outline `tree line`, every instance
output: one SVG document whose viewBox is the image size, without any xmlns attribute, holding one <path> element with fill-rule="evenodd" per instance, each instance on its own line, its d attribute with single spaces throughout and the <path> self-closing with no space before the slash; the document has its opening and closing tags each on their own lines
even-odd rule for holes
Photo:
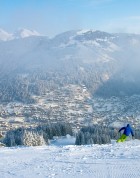
<svg viewBox="0 0 140 178">
<path fill-rule="evenodd" d="M 53 139 L 53 136 L 66 136 L 67 134 L 72 135 L 73 135 L 73 133 L 71 125 L 68 123 L 49 123 L 51 124 L 41 125 L 40 125 L 34 128 L 30 127 L 30 128 L 21 127 L 19 128 L 7 131 L 7 132 L 3 140 L 3 143 L 7 146 L 9 147 L 14 146 L 22 145 L 27 146 L 33 146 L 48 145 L 49 143 L 49 139 Z"/>
<path fill-rule="evenodd" d="M 81 128 L 79 132 L 78 132 L 76 136 L 76 140 L 75 144 L 78 145 L 95 144 L 106 144 L 111 143 L 111 140 L 116 140 L 120 137 L 121 133 L 118 132 L 118 129 L 104 126 L 94 125 L 93 126 L 89 126 Z M 140 139 L 140 129 L 136 128 L 134 129 L 133 127 L 135 138 L 136 139 Z"/>
<path fill-rule="evenodd" d="M 28 146 L 32 146 L 49 145 L 49 140 L 53 139 L 54 136 L 65 136 L 68 134 L 74 137 L 74 133 L 70 124 L 68 123 L 50 123 L 48 124 L 40 125 L 36 127 L 32 128 L 33 127 L 28 128 L 22 127 L 15 129 L 7 131 L 7 132 L 2 142 L 3 143 L 8 147 L 21 145 Z M 98 144 L 107 144 L 111 143 L 111 139 L 116 140 L 120 137 L 120 132 L 119 134 L 118 129 L 105 126 L 94 125 L 92 126 L 88 126 L 81 128 L 79 132 L 76 135 L 76 139 L 75 144 L 78 145 Z M 136 139 L 140 139 L 140 129 L 136 128 L 134 129 L 133 127 L 135 138 Z"/>
</svg>

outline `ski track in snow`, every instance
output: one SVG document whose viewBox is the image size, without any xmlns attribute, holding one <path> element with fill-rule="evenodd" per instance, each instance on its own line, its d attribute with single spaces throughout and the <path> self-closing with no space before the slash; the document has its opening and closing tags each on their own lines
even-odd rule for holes
<svg viewBox="0 0 140 178">
<path fill-rule="evenodd" d="M 140 178 L 140 140 L 133 140 L 128 142 L 120 143 L 114 143 L 107 145 L 95 145 L 77 146 L 73 145 L 63 146 L 52 146 L 30 147 L 20 147 L 4 148 L 0 148 L 0 177 L 5 178 L 67 178 L 102 178 Z"/>
</svg>

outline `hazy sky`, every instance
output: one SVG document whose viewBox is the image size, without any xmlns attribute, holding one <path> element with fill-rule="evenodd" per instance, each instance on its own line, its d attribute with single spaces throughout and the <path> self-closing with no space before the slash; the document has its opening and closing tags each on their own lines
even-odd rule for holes
<svg viewBox="0 0 140 178">
<path fill-rule="evenodd" d="M 111 32 L 127 32 L 140 33 L 140 0 L 0 0 L 0 28 L 1 28 L 9 32 L 13 32 L 19 28 L 25 28 L 32 29 L 36 30 L 42 34 L 50 36 L 69 30 L 76 29 L 93 29 L 106 31 Z"/>
</svg>

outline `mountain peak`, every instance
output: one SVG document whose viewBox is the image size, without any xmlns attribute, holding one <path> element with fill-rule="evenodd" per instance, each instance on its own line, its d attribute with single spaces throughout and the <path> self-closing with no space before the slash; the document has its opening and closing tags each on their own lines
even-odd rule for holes
<svg viewBox="0 0 140 178">
<path fill-rule="evenodd" d="M 41 34 L 40 34 L 36 31 L 35 30 L 23 29 L 19 29 L 15 32 L 12 34 L 13 33 L 9 33 L 4 30 L 0 28 L 0 40 L 3 41 L 7 41 L 11 40 L 16 39 L 24 38 L 32 36 L 41 36 Z"/>
<path fill-rule="evenodd" d="M 13 34 L 14 38 L 18 39 L 19 38 L 24 38 L 32 36 L 40 36 L 42 35 L 38 33 L 38 32 L 34 30 L 24 29 L 19 29 Z"/>
<path fill-rule="evenodd" d="M 5 41 L 12 39 L 12 34 L 9 33 L 0 28 L 0 40 Z"/>
<path fill-rule="evenodd" d="M 88 29 L 82 29 L 77 31 L 77 35 L 82 35 L 86 33 L 90 33 L 88 32 L 92 33 L 97 31 L 96 30 Z"/>
</svg>

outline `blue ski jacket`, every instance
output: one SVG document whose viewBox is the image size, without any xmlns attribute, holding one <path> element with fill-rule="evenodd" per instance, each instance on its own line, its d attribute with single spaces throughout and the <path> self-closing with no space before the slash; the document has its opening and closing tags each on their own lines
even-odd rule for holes
<svg viewBox="0 0 140 178">
<path fill-rule="evenodd" d="M 129 124 L 128 123 L 126 127 L 122 127 L 119 131 L 120 133 L 123 129 L 124 130 L 123 134 L 126 134 L 124 135 L 129 136 L 131 134 L 133 137 L 134 135 L 133 131 Z"/>
</svg>

